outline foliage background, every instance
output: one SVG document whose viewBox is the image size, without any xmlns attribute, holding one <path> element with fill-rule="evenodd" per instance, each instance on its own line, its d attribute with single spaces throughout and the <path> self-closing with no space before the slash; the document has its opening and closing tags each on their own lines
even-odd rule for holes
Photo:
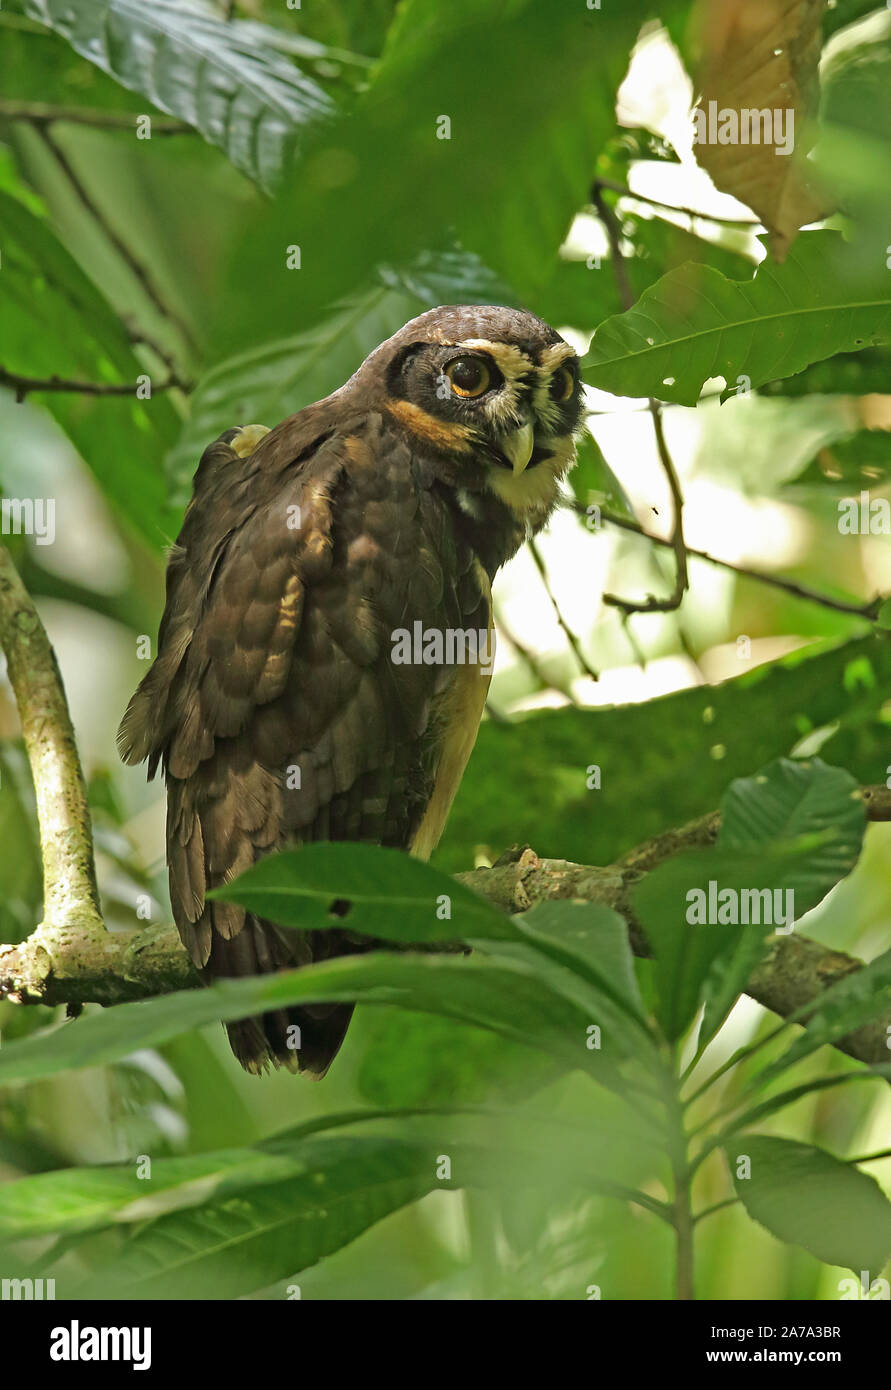
<svg viewBox="0 0 891 1390">
<path fill-rule="evenodd" d="M 599 42 L 584 49 L 565 41 L 575 17 L 564 5 L 307 0 L 299 13 L 267 0 L 238 6 L 239 20 L 279 31 L 280 48 L 242 28 L 233 71 L 247 115 L 220 123 L 177 28 L 214 10 L 157 3 L 174 39 L 152 78 L 205 97 L 196 124 L 223 133 L 224 153 L 192 133 L 137 141 L 132 133 L 66 123 L 44 128 L 10 116 L 20 100 L 143 114 L 153 90 L 136 71 L 129 92 L 40 20 L 63 10 L 49 1 L 0 12 L 3 76 L 0 109 L 1 365 L 20 373 L 118 381 L 144 370 L 163 381 L 168 356 L 195 389 L 134 400 L 0 394 L 0 482 L 6 497 L 55 497 L 58 537 L 51 547 L 10 540 L 58 653 L 91 790 L 104 910 L 110 926 L 132 927 L 138 893 L 152 894 L 154 920 L 167 920 L 161 789 L 118 767 L 113 731 L 141 671 L 136 638 L 155 634 L 163 593 L 163 563 L 200 449 L 229 424 L 277 420 L 338 386 L 370 350 L 414 313 L 441 301 L 525 302 L 584 350 L 595 326 L 621 308 L 604 235 L 585 192 L 595 175 L 706 215 L 694 218 L 627 197 L 618 204 L 635 293 L 689 257 L 741 279 L 764 254 L 747 208 L 718 192 L 693 160 L 689 141 L 686 6 L 668 3 L 627 61 L 648 7 L 634 4 L 597 17 Z M 614 529 L 591 535 L 567 509 L 555 518 L 540 547 L 552 591 L 600 681 L 580 672 L 530 554 L 519 555 L 495 590 L 503 632 L 487 720 L 436 862 L 450 871 L 488 862 L 514 841 L 584 863 L 609 863 L 642 839 L 714 808 L 730 781 L 785 753 L 815 751 L 868 783 L 886 780 L 889 651 L 870 623 L 695 560 L 682 613 L 622 620 L 599 596 L 670 585 L 669 554 Z M 359 1010 L 342 1055 L 322 1088 L 277 1075 L 259 1083 L 239 1072 L 216 1025 L 121 1062 L 7 1090 L 0 1099 L 0 1177 L 249 1145 L 297 1121 L 356 1108 L 505 1100 L 613 1135 L 612 1100 L 528 1049 L 444 1019 L 383 1008 Z M 696 410 L 668 407 L 665 428 L 685 489 L 687 543 L 739 565 L 753 565 L 851 601 L 891 590 L 891 549 L 883 536 L 841 537 L 835 508 L 840 493 L 887 487 L 888 359 L 880 349 L 828 361 L 750 398 L 721 403 L 716 382 Z M 613 1200 L 553 1180 L 538 1197 L 438 1191 L 398 1211 L 299 1276 L 304 1297 L 580 1297 L 595 1282 L 617 1299 L 671 1296 L 671 1233 Z M 889 224 L 871 172 L 890 152 L 887 96 L 863 114 L 891 64 L 885 12 L 840 0 L 824 16 L 831 116 L 851 200 L 880 237 Z M 702 1227 L 697 1290 L 702 1297 L 833 1298 L 845 1273 L 778 1241 L 732 1206 Z M 592 437 L 577 485 L 659 528 L 670 507 L 643 400 L 590 390 Z M 41 882 L 29 785 L 9 689 L 0 687 L 0 938 L 21 940 L 39 919 Z M 888 827 L 871 827 L 859 866 L 803 924 L 808 935 L 869 960 L 888 945 Z M 884 1088 L 851 1086 L 809 1095 L 764 1128 L 848 1155 L 887 1143 L 891 1107 Z M 720 1058 L 768 1026 L 763 1010 L 743 998 L 715 1045 Z M 311 86 L 274 103 L 269 64 L 300 64 Z M 4 1040 L 45 1025 L 45 1012 L 0 1005 Z M 870 429 L 876 461 L 847 473 L 843 439 Z M 158 293 L 150 297 L 115 241 L 128 245 Z M 821 1054 L 801 1070 L 819 1076 L 847 1063 Z M 282 248 L 299 243 L 303 268 L 287 272 Z M 436 141 L 436 118 L 452 113 L 452 140 Z M 717 1171 L 701 1195 L 717 1203 L 726 1191 Z M 659 1191 L 659 1177 L 639 1161 L 638 1181 Z M 586 768 L 601 765 L 602 789 L 587 790 Z M 138 6 L 117 5 L 123 23 L 139 24 Z M 506 10 L 507 32 L 485 20 Z M 890 1163 L 872 1170 L 888 1187 Z M 298 177 L 279 160 L 299 156 Z"/>
</svg>

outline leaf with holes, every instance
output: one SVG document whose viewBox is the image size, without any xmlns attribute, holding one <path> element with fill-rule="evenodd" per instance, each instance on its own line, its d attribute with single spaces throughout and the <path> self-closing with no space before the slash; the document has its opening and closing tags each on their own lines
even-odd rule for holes
<svg viewBox="0 0 891 1390">
<path fill-rule="evenodd" d="M 595 333 L 582 369 L 589 385 L 628 397 L 652 397 L 694 406 L 706 381 L 721 376 L 730 388 L 742 380 L 751 388 L 803 370 L 808 364 L 858 347 L 884 345 L 891 341 L 891 277 L 876 250 L 846 243 L 838 232 L 814 231 L 799 235 L 781 266 L 764 260 L 752 281 L 730 281 L 708 266 L 685 265 L 663 277 L 628 312 L 607 320 Z"/>
</svg>

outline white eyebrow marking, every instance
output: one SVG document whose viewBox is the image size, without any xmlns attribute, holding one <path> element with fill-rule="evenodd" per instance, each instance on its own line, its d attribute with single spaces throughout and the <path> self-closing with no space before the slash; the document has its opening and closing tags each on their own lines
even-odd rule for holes
<svg viewBox="0 0 891 1390">
<path fill-rule="evenodd" d="M 527 354 L 517 347 L 511 344 L 482 339 L 469 339 L 455 345 L 457 349 L 465 349 L 486 352 L 492 357 L 508 382 L 513 383 L 529 374 L 534 368 L 534 364 Z"/>
<path fill-rule="evenodd" d="M 555 426 L 560 422 L 561 412 L 559 404 L 551 399 L 550 388 L 554 373 L 566 362 L 577 357 L 574 349 L 566 342 L 557 342 L 542 351 L 537 379 L 532 390 L 534 407 L 539 418 L 550 428 Z"/>
</svg>

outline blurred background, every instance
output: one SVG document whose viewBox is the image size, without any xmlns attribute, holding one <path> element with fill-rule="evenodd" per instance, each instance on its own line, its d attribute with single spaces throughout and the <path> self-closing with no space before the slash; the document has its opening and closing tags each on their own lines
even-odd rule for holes
<svg viewBox="0 0 891 1390">
<path fill-rule="evenodd" d="M 200 449 L 225 426 L 257 420 L 268 425 L 339 385 L 379 341 L 430 304 L 464 298 L 522 299 L 584 352 L 597 321 L 618 309 L 606 236 L 592 206 L 581 203 L 564 238 L 557 267 L 535 295 L 513 294 L 476 253 L 445 249 L 402 269 L 384 267 L 374 285 L 315 285 L 316 320 L 281 292 L 281 269 L 264 258 L 268 196 L 196 134 L 153 134 L 20 118 L 21 103 L 41 102 L 136 114 L 151 108 L 28 15 L 1 13 L 0 192 L 50 232 L 123 328 L 82 342 L 71 294 L 62 305 L 51 273 L 35 268 L 29 305 L 7 300 L 1 364 L 14 371 L 117 379 L 123 351 L 156 382 L 173 370 L 188 388 L 154 396 L 151 429 L 133 401 L 0 393 L 0 482 L 4 496 L 55 498 L 55 542 L 6 536 L 57 651 L 91 793 L 103 909 L 111 929 L 169 920 L 163 845 L 164 789 L 117 762 L 114 732 L 144 668 L 138 641 L 154 643 L 163 600 L 164 546 L 172 542 Z M 865 353 L 849 371 L 835 358 L 823 386 L 789 383 L 722 403 L 719 379 L 696 408 L 666 407 L 665 433 L 684 488 L 687 544 L 727 563 L 691 558 L 691 588 L 680 612 L 624 618 L 600 597 L 669 591 L 672 553 L 606 522 L 592 532 L 568 503 L 592 501 L 665 537 L 672 513 L 646 402 L 588 391 L 590 433 L 565 510 L 500 576 L 494 593 L 500 641 L 488 717 L 436 862 L 451 871 L 489 863 L 513 842 L 581 862 L 606 864 L 649 835 L 714 807 L 728 782 L 781 752 L 817 752 L 871 782 L 885 782 L 891 703 L 871 649 L 840 645 L 870 640 L 867 620 L 739 573 L 753 567 L 853 606 L 891 588 L 891 547 L 885 535 L 840 536 L 838 497 L 887 491 L 887 466 L 852 463 L 838 444 L 859 430 L 891 428 L 891 376 Z M 216 1026 L 114 1065 L 22 1087 L 0 1097 L 0 1176 L 246 1144 L 298 1120 L 351 1108 L 502 1099 L 609 1129 L 610 1105 L 580 1077 L 555 1078 L 536 1054 L 448 1021 L 381 1008 L 359 1010 L 340 1058 L 321 1087 L 279 1074 L 260 1081 L 241 1073 Z M 626 1299 L 670 1296 L 670 1232 L 604 1197 L 582 1201 L 557 1191 L 496 1214 L 482 1197 L 439 1192 L 388 1218 L 301 1277 L 304 1297 L 581 1297 L 593 1282 Z M 623 76 L 613 128 L 591 172 L 629 191 L 611 193 L 637 290 L 690 254 L 742 279 L 765 254 L 751 210 L 717 189 L 694 161 L 689 111 L 695 92 L 672 26 L 648 25 Z M 238 6 L 238 18 L 279 27 L 283 48 L 334 101 L 361 91 L 398 8 L 387 0 L 313 0 L 298 12 L 258 0 Z M 778 1242 L 732 1207 L 702 1227 L 699 1272 L 701 1297 L 836 1298 L 840 1272 Z M 30 784 L 10 689 L 0 684 L 0 940 L 22 940 L 40 918 L 41 877 Z M 868 960 L 887 946 L 891 904 L 889 826 L 871 826 L 860 865 L 801 926 L 811 936 Z M 877 1088 L 848 1087 L 805 1098 L 775 1128 L 845 1153 L 870 1151 L 888 1140 L 891 1100 Z M 888 34 L 885 11 L 829 35 L 824 64 Z M 765 1011 L 743 999 L 713 1047 L 723 1056 L 767 1026 Z M 48 1011 L 0 1004 L 4 1040 L 46 1024 Z M 380 155 L 380 200 L 413 175 Z M 719 1168 L 703 1173 L 703 1202 L 723 1197 Z M 824 1074 L 842 1062 L 820 1054 L 801 1074 Z M 237 337 L 256 300 L 253 341 Z M 588 766 L 601 767 L 601 789 L 586 789 Z M 326 178 L 335 187 L 338 160 L 328 157 Z M 361 224 L 339 231 L 361 242 Z M 662 1191 L 657 1172 L 639 1179 Z"/>
</svg>

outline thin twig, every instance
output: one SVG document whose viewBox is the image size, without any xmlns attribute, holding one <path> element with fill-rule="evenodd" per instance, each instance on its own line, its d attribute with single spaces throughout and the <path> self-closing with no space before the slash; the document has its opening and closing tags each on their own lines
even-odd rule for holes
<svg viewBox="0 0 891 1390">
<path fill-rule="evenodd" d="M 138 122 L 148 115 L 151 122 L 151 135 L 166 135 L 197 134 L 192 126 L 175 118 L 151 113 L 133 113 L 84 107 L 56 105 L 39 102 L 0 99 L 0 119 L 18 120 L 37 126 L 46 126 L 56 123 L 75 124 L 110 130 L 135 130 Z"/>
<path fill-rule="evenodd" d="M 683 527 L 683 496 L 677 474 L 665 438 L 660 403 L 654 398 L 650 398 L 648 406 L 653 422 L 659 458 L 669 486 L 673 509 L 673 522 L 671 544 L 674 551 L 676 574 L 674 587 L 670 596 L 661 599 L 651 594 L 645 601 L 628 600 L 614 594 L 603 594 L 603 602 L 618 609 L 627 615 L 634 613 L 668 612 L 678 610 L 689 585 L 686 548 Z M 610 246 L 612 267 L 622 302 L 626 311 L 633 306 L 635 299 L 621 246 L 621 231 L 615 214 L 604 199 L 600 182 L 595 182 L 592 192 L 594 204 L 605 229 Z"/>
<path fill-rule="evenodd" d="M 811 602 L 831 610 L 873 621 L 884 600 L 880 595 L 862 604 L 858 604 L 835 598 L 803 584 L 747 566 L 726 560 L 694 547 L 686 547 L 688 555 L 758 582 L 781 590 L 803 601 Z M 601 510 L 601 522 L 618 527 L 662 547 L 673 548 L 673 540 L 650 533 L 638 522 Z M 569 509 L 587 517 L 586 509 L 573 499 L 566 503 Z"/>
<path fill-rule="evenodd" d="M 693 1219 L 696 1224 L 719 1211 L 727 1207 L 737 1204 L 741 1200 L 734 1196 L 719 1201 L 695 1214 Z"/>
<path fill-rule="evenodd" d="M 763 225 L 758 219 L 748 218 L 730 218 L 703 212 L 687 207 L 669 203 L 655 197 L 636 192 L 625 185 L 605 179 L 597 179 L 597 186 L 620 195 L 657 208 L 677 213 L 695 220 L 706 221 L 730 227 L 758 227 Z"/>
<path fill-rule="evenodd" d="M 582 650 L 578 637 L 566 622 L 552 588 L 542 556 L 534 540 L 530 540 L 529 547 L 532 557 L 552 606 L 557 622 L 566 637 L 575 658 L 583 672 L 595 682 L 599 679 L 598 674 L 589 663 Z"/>
<path fill-rule="evenodd" d="M 0 386 L 7 386 L 13 390 L 18 402 L 22 402 L 29 393 L 37 392 L 73 393 L 99 397 L 135 395 L 140 388 L 140 382 L 106 383 L 62 378 L 56 375 L 45 378 L 30 377 L 11 372 L 0 364 Z M 187 393 L 193 389 L 191 383 L 172 376 L 158 383 L 151 383 L 150 389 L 152 394 L 174 388 Z"/>
<path fill-rule="evenodd" d="M 123 322 L 132 344 L 149 348 L 167 369 L 171 379 L 181 380 L 181 374 L 173 352 L 168 349 L 154 337 L 150 335 L 130 316 L 124 316 Z"/>
<path fill-rule="evenodd" d="M 197 351 L 197 345 L 191 330 L 180 314 L 168 306 L 154 284 L 148 272 L 109 222 L 106 216 L 80 178 L 68 157 L 48 128 L 40 127 L 41 137 L 62 170 L 80 201 L 97 223 L 126 264 L 146 295 L 161 315 L 175 325 L 193 351 Z"/>
<path fill-rule="evenodd" d="M 501 612 L 496 607 L 495 614 L 495 623 L 498 634 L 506 640 L 529 671 L 540 689 L 554 689 L 573 704 L 578 704 L 568 684 L 551 679 L 545 672 L 536 654 L 521 641 L 507 624 Z"/>
</svg>

